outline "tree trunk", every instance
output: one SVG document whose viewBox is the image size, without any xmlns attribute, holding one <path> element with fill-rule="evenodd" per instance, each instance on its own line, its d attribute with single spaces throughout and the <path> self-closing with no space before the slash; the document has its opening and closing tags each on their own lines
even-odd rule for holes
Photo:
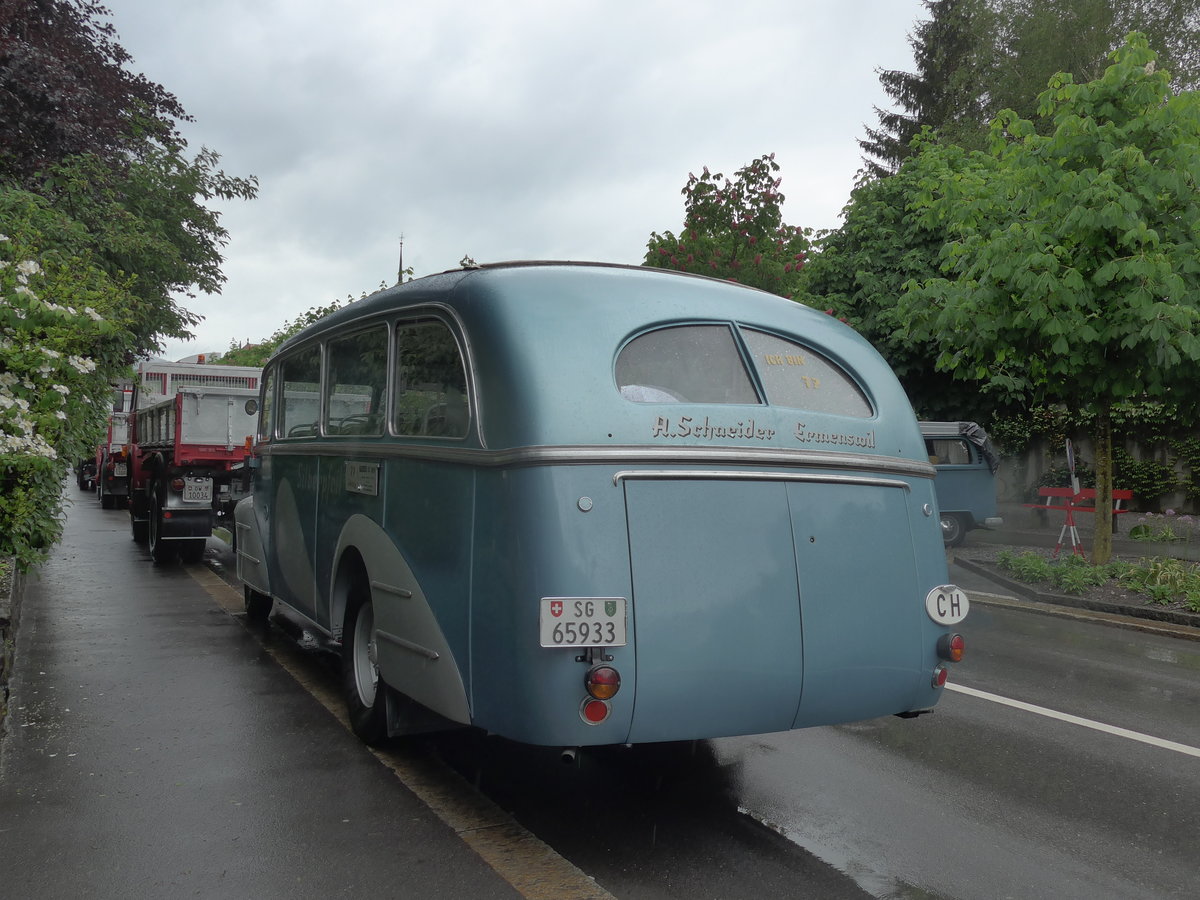
<svg viewBox="0 0 1200 900">
<path fill-rule="evenodd" d="M 1098 414 L 1095 437 L 1096 511 L 1092 558 L 1093 565 L 1105 565 L 1112 559 L 1112 537 L 1113 503 L 1112 499 L 1113 479 L 1112 425 L 1109 411 L 1106 407 Z"/>
</svg>

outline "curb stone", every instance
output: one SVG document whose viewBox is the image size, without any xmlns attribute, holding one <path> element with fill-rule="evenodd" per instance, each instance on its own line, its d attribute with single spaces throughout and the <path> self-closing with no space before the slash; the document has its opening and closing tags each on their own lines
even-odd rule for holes
<svg viewBox="0 0 1200 900">
<path fill-rule="evenodd" d="M 1051 605 L 1109 613 L 1173 625 L 1197 629 L 1195 639 L 1200 640 L 1200 614 L 1142 606 L 1091 600 L 1087 598 L 1041 591 L 1028 584 L 1011 579 L 998 572 L 995 567 L 977 561 L 959 557 L 954 560 L 956 564 L 976 574 L 981 575 L 1013 592 L 1017 596 L 1030 601 Z"/>
</svg>

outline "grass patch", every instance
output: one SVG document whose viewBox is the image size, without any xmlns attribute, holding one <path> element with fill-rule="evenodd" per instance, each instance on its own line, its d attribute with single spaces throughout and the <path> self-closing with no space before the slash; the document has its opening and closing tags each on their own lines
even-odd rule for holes
<svg viewBox="0 0 1200 900">
<path fill-rule="evenodd" d="M 1105 586 L 1112 582 L 1146 597 L 1149 602 L 1161 605 L 1180 604 L 1190 611 L 1200 612 L 1200 566 L 1172 558 L 1145 558 L 1136 563 L 1119 561 L 1095 567 L 1076 555 L 1055 562 L 1035 552 L 1014 553 L 1006 550 L 997 556 L 997 566 L 1019 580 L 1029 583 L 1047 583 L 1065 594 L 1083 595 L 1091 588 Z"/>
</svg>

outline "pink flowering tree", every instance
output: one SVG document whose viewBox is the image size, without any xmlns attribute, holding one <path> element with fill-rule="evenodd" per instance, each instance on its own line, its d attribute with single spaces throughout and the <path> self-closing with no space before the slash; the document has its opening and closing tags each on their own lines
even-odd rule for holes
<svg viewBox="0 0 1200 900">
<path fill-rule="evenodd" d="M 732 180 L 705 167 L 699 177 L 690 173 L 682 192 L 685 198 L 684 224 L 678 234 L 668 231 L 651 233 L 643 265 L 731 280 L 793 299 L 799 291 L 802 270 L 810 247 L 809 231 L 783 222 L 781 183 L 773 153 L 758 158 L 736 172 Z"/>
</svg>

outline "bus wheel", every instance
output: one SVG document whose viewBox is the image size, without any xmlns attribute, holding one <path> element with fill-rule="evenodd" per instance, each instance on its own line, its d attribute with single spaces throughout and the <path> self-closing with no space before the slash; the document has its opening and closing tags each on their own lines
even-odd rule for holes
<svg viewBox="0 0 1200 900">
<path fill-rule="evenodd" d="M 962 543 L 967 529 L 962 517 L 951 513 L 941 514 L 940 524 L 945 547 L 955 547 Z"/>
<path fill-rule="evenodd" d="M 352 599 L 343 631 L 342 652 L 343 689 L 352 730 L 361 740 L 370 745 L 379 744 L 387 735 L 386 708 L 386 685 L 379 676 L 376 649 L 376 634 L 374 626 L 373 605 L 369 599 L 358 596 Z"/>
<path fill-rule="evenodd" d="M 152 491 L 149 498 L 149 508 L 148 539 L 151 556 L 155 563 L 163 563 L 171 561 L 174 557 L 175 553 L 172 543 L 163 540 L 161 535 L 162 525 L 162 511 L 157 491 Z"/>
<path fill-rule="evenodd" d="M 248 585 L 244 585 L 244 600 L 246 615 L 248 620 L 255 623 L 264 623 L 268 620 L 274 602 L 270 596 L 251 589 Z"/>
</svg>

